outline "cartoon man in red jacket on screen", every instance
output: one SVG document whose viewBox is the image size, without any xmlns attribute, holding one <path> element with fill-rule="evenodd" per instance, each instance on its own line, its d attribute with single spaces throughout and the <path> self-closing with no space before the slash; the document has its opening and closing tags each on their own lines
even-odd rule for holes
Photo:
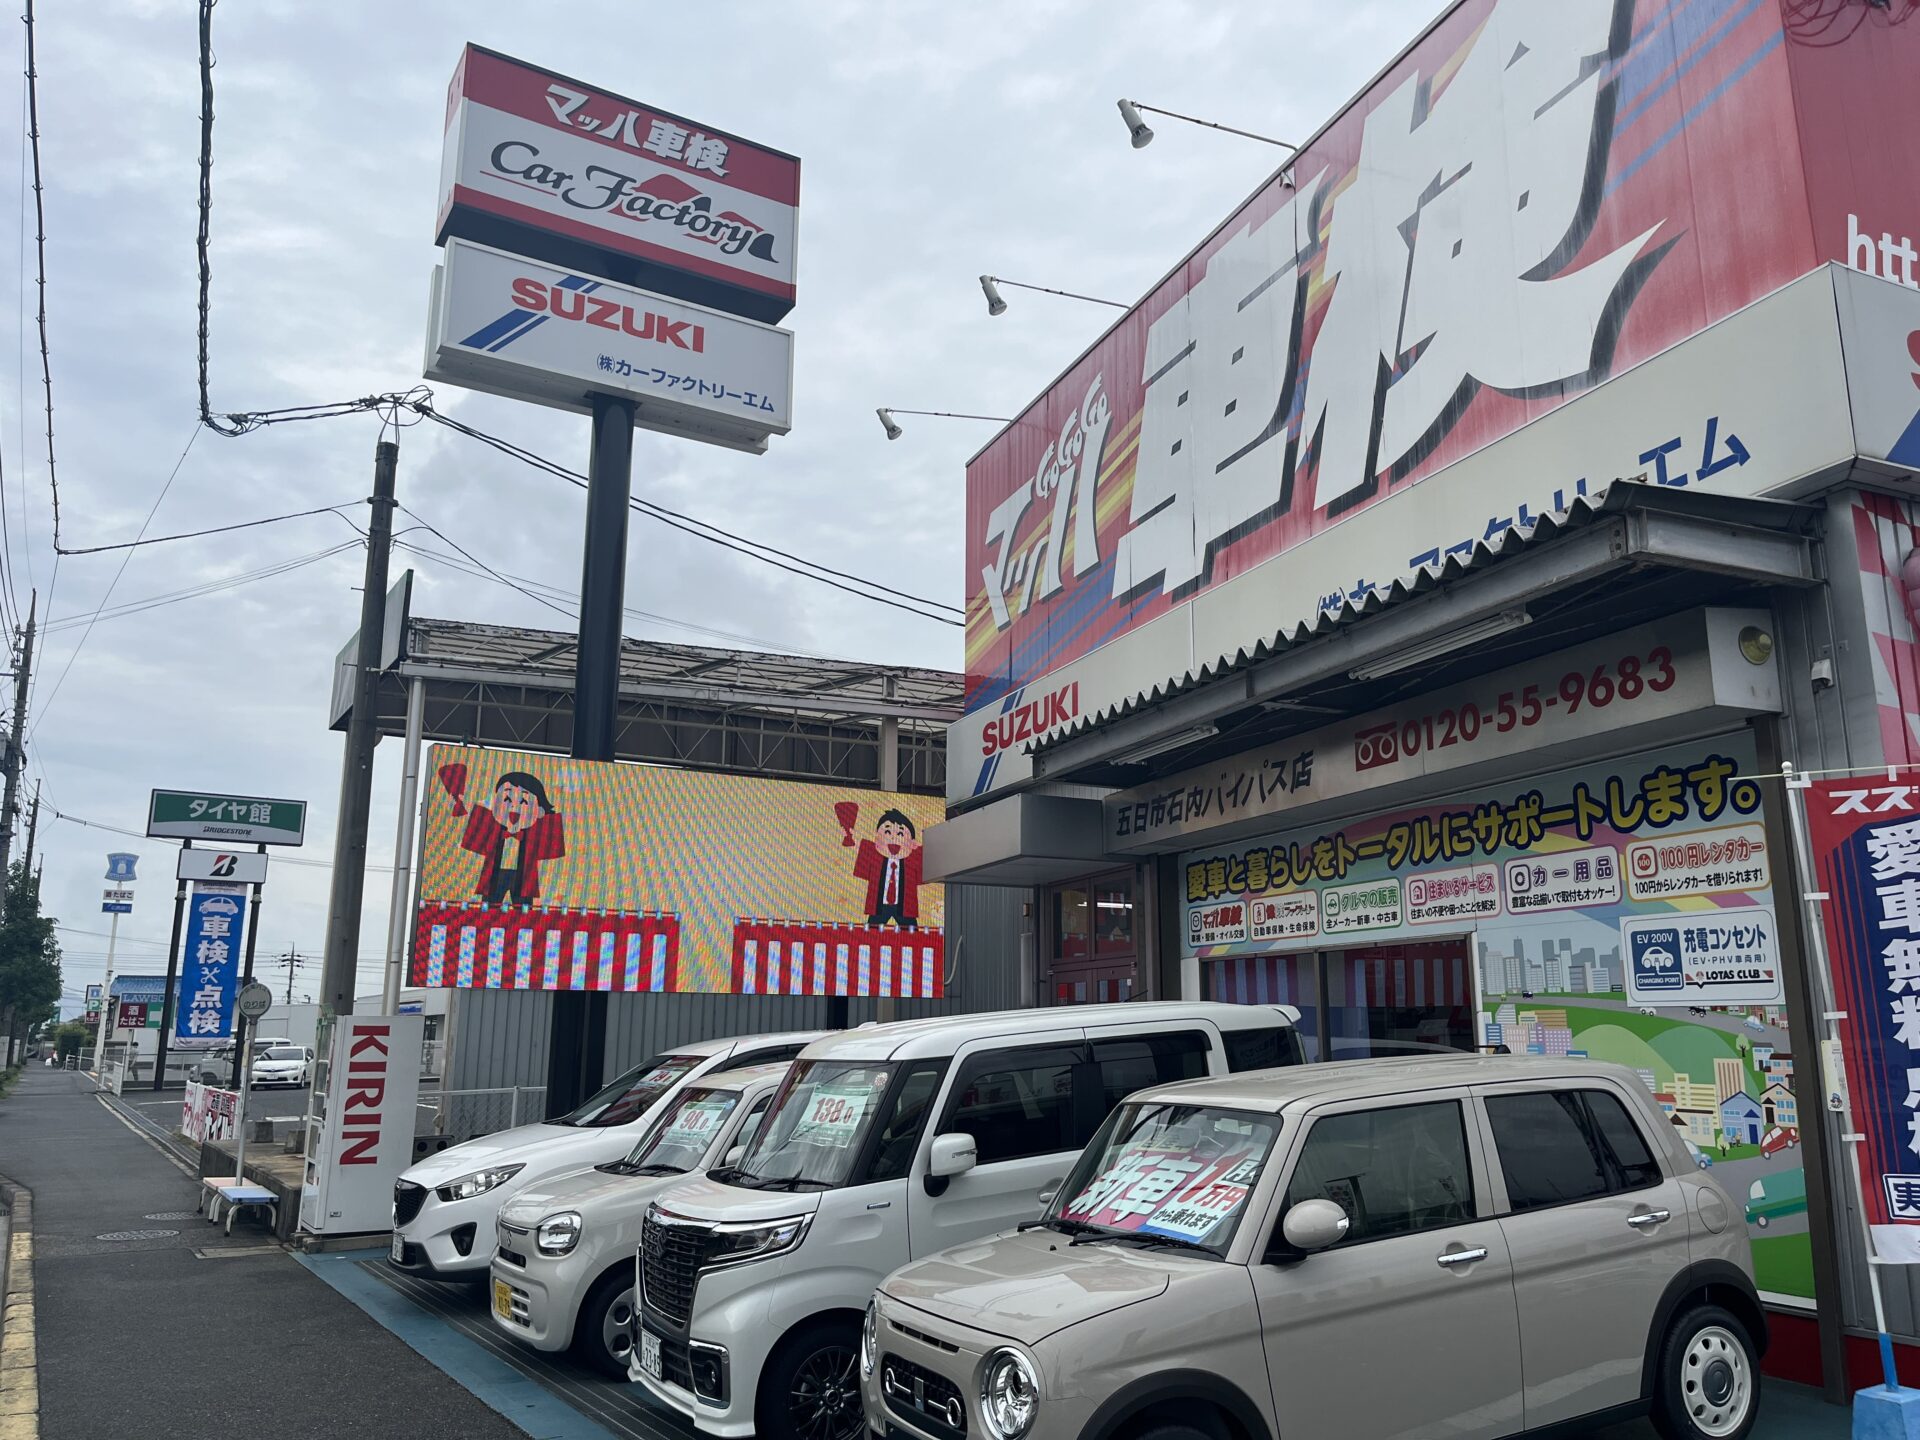
<svg viewBox="0 0 1920 1440">
<path fill-rule="evenodd" d="M 861 839 L 853 871 L 854 875 L 867 881 L 866 907 L 869 926 L 879 927 L 890 922 L 908 930 L 918 928 L 918 889 L 922 881 L 922 854 L 913 823 L 902 811 L 890 808 L 878 818 L 873 839 Z"/>
<path fill-rule="evenodd" d="M 470 811 L 460 845 L 484 858 L 474 889 L 490 904 L 529 905 L 540 900 L 539 868 L 542 862 L 566 856 L 563 817 L 553 809 L 540 779 L 526 772 L 507 772 L 496 783 L 491 805 L 478 802 Z"/>
</svg>

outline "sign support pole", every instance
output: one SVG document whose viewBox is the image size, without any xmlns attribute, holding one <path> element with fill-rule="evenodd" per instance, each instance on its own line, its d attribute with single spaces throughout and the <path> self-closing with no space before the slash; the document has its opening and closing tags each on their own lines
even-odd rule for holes
<svg viewBox="0 0 1920 1440">
<path fill-rule="evenodd" d="M 419 775 L 424 726 L 424 679 L 416 676 L 409 683 L 401 788 L 398 813 L 381 1013 L 397 1014 L 410 921 L 411 873 L 414 822 L 419 802 Z"/>
<path fill-rule="evenodd" d="M 352 1014 L 365 876 L 374 755 L 378 737 L 375 710 L 377 679 L 384 624 L 398 451 L 397 441 L 381 440 L 376 445 L 376 461 L 355 668 L 354 699 L 345 742 L 320 996 L 323 1009 L 331 1014 Z"/>
<path fill-rule="evenodd" d="M 106 1055 L 105 1047 L 110 1030 L 109 1013 L 112 1007 L 111 987 L 114 979 L 114 967 L 119 911 L 111 913 L 100 1019 L 96 1038 L 95 1069 L 97 1074 L 104 1074 Z"/>
<path fill-rule="evenodd" d="M 597 394 L 592 397 L 593 415 L 576 671 L 571 757 L 606 762 L 615 759 L 624 586 L 635 413 L 632 399 Z M 599 991 L 561 991 L 553 993 L 549 1037 L 546 1111 L 549 1116 L 566 1113 L 599 1088 L 604 1067 L 607 996 Z"/>
<path fill-rule="evenodd" d="M 251 907 L 244 949 L 242 974 L 236 992 L 253 980 L 255 948 L 259 929 L 263 886 L 257 881 L 252 884 Z M 251 1076 L 239 1046 L 236 1044 L 231 1088 L 241 1088 Z M 236 1026 L 247 1022 L 249 1038 L 253 1027 L 235 1011 Z M 267 849 L 262 842 L 256 848 L 263 855 Z"/>
<path fill-rule="evenodd" d="M 180 964 L 180 951 L 189 881 L 177 879 L 171 934 L 168 950 L 168 967 L 162 999 L 161 1022 L 159 1031 L 152 1089 L 156 1092 L 162 1091 L 171 1026 L 174 1014 L 174 992 Z M 181 849 L 193 849 L 192 840 L 183 840 Z"/>
</svg>

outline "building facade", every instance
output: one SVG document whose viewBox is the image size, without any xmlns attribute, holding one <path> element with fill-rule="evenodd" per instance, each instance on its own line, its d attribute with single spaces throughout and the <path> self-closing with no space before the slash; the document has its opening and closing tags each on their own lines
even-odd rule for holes
<svg viewBox="0 0 1920 1440">
<path fill-rule="evenodd" d="M 967 469 L 969 614 L 966 714 L 948 732 L 948 822 L 928 835 L 929 875 L 1015 891 L 1035 920 L 1018 987 L 1035 1004 L 1139 995 L 1295 1003 L 1317 1055 L 1366 1054 L 1410 1043 L 1590 1056 L 1631 1066 L 1737 1195 L 1760 1176 L 1807 1168 L 1808 1222 L 1750 1232 L 1786 1353 L 1837 1376 L 1849 1331 L 1869 1324 L 1863 1248 L 1846 1215 L 1837 1129 L 1799 1126 L 1791 1054 L 1819 1020 L 1788 809 L 1796 775 L 1920 762 L 1920 558 L 1920 270 L 1920 97 L 1920 30 L 1849 2 L 1844 39 L 1808 36 L 1799 6 L 1462 0 L 979 453 Z M 1894 1328 L 1920 1341 L 1920 1287 L 1888 1279 Z"/>
</svg>

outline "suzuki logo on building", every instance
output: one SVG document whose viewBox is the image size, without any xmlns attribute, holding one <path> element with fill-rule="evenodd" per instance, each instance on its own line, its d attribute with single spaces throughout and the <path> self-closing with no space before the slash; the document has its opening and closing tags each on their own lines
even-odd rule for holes
<svg viewBox="0 0 1920 1440">
<path fill-rule="evenodd" d="M 982 755 L 990 758 L 1003 750 L 1026 741 L 1038 739 L 1058 727 L 1066 724 L 1079 716 L 1079 697 L 1078 682 L 1072 682 L 1039 699 L 1029 701 L 987 722 L 983 732 Z"/>
</svg>

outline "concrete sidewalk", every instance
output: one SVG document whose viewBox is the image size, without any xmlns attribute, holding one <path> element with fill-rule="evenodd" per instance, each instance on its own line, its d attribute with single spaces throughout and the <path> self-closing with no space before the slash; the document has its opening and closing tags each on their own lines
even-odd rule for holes
<svg viewBox="0 0 1920 1440">
<path fill-rule="evenodd" d="M 131 1433 L 418 1440 L 423 1432 L 483 1440 L 508 1440 L 529 1433 L 483 1403 L 263 1236 L 240 1226 L 231 1240 L 195 1215 L 196 1180 L 96 1100 L 84 1075 L 29 1067 L 0 1111 L 0 1169 L 33 1192 L 40 1429 L 43 1440 L 82 1440 Z"/>
</svg>

